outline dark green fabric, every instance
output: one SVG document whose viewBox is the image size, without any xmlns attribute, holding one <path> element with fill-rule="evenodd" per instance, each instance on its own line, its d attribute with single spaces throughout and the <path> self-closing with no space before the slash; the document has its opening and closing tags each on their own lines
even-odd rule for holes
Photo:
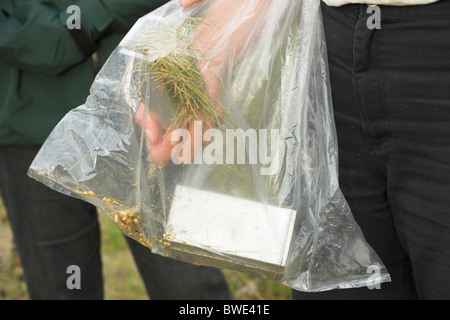
<svg viewBox="0 0 450 320">
<path fill-rule="evenodd" d="M 74 4 L 80 7 L 82 28 L 98 45 L 98 53 L 102 63 L 106 60 L 138 18 L 164 4 L 168 0 L 103 0 L 104 5 L 98 0 L 0 0 L 0 144 L 5 145 L 19 144 L 24 145 L 42 144 L 55 126 L 68 111 L 84 103 L 89 93 L 89 89 L 94 79 L 91 58 L 82 54 L 67 30 L 66 23 L 72 12 L 67 13 L 67 8 Z"/>
</svg>

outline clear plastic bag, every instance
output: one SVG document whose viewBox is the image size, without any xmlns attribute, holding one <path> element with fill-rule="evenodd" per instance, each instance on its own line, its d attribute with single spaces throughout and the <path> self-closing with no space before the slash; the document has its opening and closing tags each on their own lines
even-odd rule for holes
<svg viewBox="0 0 450 320">
<path fill-rule="evenodd" d="M 110 57 L 96 78 L 86 103 L 67 114 L 49 136 L 30 168 L 30 176 L 56 190 L 92 203 L 111 217 L 124 233 L 150 248 L 154 253 L 195 264 L 235 269 L 278 280 L 299 291 L 318 291 L 371 285 L 391 280 L 382 262 L 365 240 L 339 188 L 337 168 L 338 153 L 330 93 L 325 44 L 318 0 L 274 0 L 270 1 L 208 0 L 184 8 L 174 0 L 140 19 Z M 156 135 L 145 121 L 155 122 L 160 127 Z"/>
</svg>

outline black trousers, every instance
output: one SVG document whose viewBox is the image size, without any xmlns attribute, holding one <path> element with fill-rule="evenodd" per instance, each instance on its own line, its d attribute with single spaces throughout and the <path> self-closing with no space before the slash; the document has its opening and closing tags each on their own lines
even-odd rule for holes
<svg viewBox="0 0 450 320">
<path fill-rule="evenodd" d="M 0 194 L 4 201 L 13 233 L 15 244 L 21 260 L 30 299 L 36 300 L 83 299 L 103 299 L 103 287 L 102 264 L 100 250 L 100 231 L 95 207 L 85 202 L 58 193 L 30 178 L 26 174 L 31 163 L 39 149 L 39 146 L 0 146 Z M 126 237 L 141 277 L 151 299 L 156 300 L 172 300 L 189 299 L 200 300 L 209 299 L 213 300 L 232 299 L 227 283 L 221 271 L 213 268 L 196 266 L 173 260 L 154 254 L 148 249 L 132 239 Z M 71 274 L 66 271 L 71 264 L 80 267 L 81 290 L 71 290 L 67 285 L 67 281 Z"/>
<path fill-rule="evenodd" d="M 340 151 L 340 184 L 355 217 L 368 241 L 383 261 L 391 274 L 392 282 L 381 286 L 379 290 L 366 288 L 334 291 L 315 294 L 293 292 L 294 299 L 450 299 L 450 1 L 445 1 L 423 6 L 398 7 L 378 6 L 381 10 L 381 29 L 370 29 L 367 22 L 372 13 L 367 13 L 367 5 L 349 5 L 337 8 L 322 6 L 328 50 L 333 101 Z"/>
</svg>

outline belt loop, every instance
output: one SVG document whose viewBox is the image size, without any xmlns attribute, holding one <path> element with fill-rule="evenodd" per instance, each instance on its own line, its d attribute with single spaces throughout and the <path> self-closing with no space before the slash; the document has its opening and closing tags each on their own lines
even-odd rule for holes
<svg viewBox="0 0 450 320">
<path fill-rule="evenodd" d="M 366 6 L 364 4 L 360 4 L 360 6 L 358 14 L 358 18 L 359 18 L 365 15 L 367 11 L 366 10 Z"/>
</svg>

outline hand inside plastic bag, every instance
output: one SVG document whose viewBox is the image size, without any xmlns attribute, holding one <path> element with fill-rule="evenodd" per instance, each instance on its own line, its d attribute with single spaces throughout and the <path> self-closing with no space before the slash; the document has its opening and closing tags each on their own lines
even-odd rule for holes
<svg viewBox="0 0 450 320">
<path fill-rule="evenodd" d="M 181 0 L 181 5 L 183 6 L 187 6 L 193 3 L 201 1 L 202 0 Z"/>
<path fill-rule="evenodd" d="M 257 34 L 258 31 L 253 20 L 264 6 L 265 1 L 254 1 L 254 5 L 242 4 L 241 0 L 227 0 L 214 3 L 209 14 L 205 18 L 203 22 L 196 27 L 194 43 L 201 54 L 197 56 L 199 68 L 203 76 L 208 96 L 215 102 L 216 107 L 220 114 L 224 112 L 220 103 L 221 97 L 221 83 L 223 78 L 244 50 L 252 44 L 248 40 L 251 33 Z M 201 146 L 207 145 L 211 140 L 207 131 L 215 126 L 210 121 L 199 117 L 189 123 L 186 129 L 191 133 L 180 142 L 177 135 L 173 135 L 176 128 L 168 132 L 161 124 L 158 114 L 153 111 L 141 102 L 135 115 L 135 121 L 144 131 L 150 145 L 150 155 L 154 164 L 158 166 L 166 166 L 172 159 L 176 163 L 192 163 Z M 187 6 L 201 0 L 181 0 L 181 6 Z M 201 123 L 201 130 L 195 130 L 195 126 Z M 233 17 L 237 15 L 241 17 L 237 22 Z M 201 132 L 202 137 L 194 136 Z M 191 151 L 183 154 L 186 148 Z M 173 149 L 181 144 L 181 148 Z M 198 140 L 203 143 L 193 143 Z"/>
</svg>

